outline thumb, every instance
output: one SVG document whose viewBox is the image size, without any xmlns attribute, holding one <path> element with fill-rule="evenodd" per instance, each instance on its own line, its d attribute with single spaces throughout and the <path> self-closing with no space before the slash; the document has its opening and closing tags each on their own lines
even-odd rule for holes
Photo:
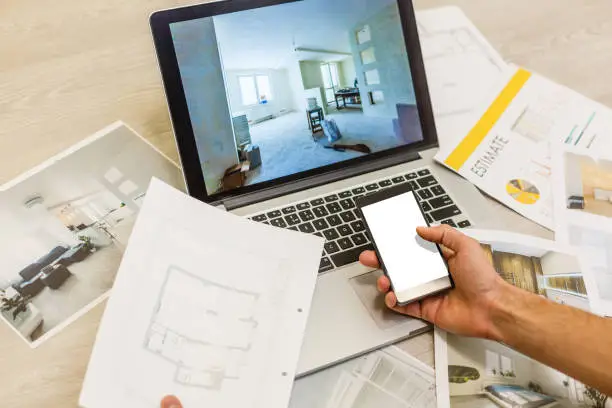
<svg viewBox="0 0 612 408">
<path fill-rule="evenodd" d="M 167 396 L 162 399 L 161 404 L 161 408 L 181 408 L 183 407 L 181 403 L 177 397 L 173 396 Z"/>
<path fill-rule="evenodd" d="M 447 225 L 439 225 L 441 226 L 429 227 L 417 227 L 417 233 L 424 239 L 434 243 L 443 245 L 445 247 L 450 249 L 456 253 L 464 249 L 470 243 L 470 238 L 457 230 Z"/>
</svg>

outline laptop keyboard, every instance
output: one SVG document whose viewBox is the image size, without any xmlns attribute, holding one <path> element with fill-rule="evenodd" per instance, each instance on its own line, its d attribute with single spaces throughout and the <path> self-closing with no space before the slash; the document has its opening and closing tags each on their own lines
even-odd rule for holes
<svg viewBox="0 0 612 408">
<path fill-rule="evenodd" d="M 373 250 L 370 238 L 354 200 L 360 196 L 379 191 L 395 185 L 409 184 L 416 193 L 428 222 L 432 224 L 447 224 L 457 228 L 466 228 L 471 226 L 470 222 L 427 167 L 405 174 L 401 174 L 312 199 L 296 203 L 280 208 L 250 216 L 249 219 L 278 227 L 317 235 L 325 238 L 324 250 L 320 264 L 319 273 L 326 272 L 358 261 L 359 254 L 365 250 Z"/>
</svg>

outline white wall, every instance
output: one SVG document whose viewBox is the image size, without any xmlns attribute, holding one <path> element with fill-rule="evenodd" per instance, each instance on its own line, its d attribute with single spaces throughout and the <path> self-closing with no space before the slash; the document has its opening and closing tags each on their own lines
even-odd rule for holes
<svg viewBox="0 0 612 408">
<path fill-rule="evenodd" d="M 352 56 L 338 62 L 340 80 L 340 84 L 341 88 L 350 88 L 354 87 L 354 81 L 357 76 L 354 62 Z"/>
<path fill-rule="evenodd" d="M 225 71 L 226 84 L 232 116 L 246 113 L 249 121 L 256 121 L 264 117 L 271 115 L 277 115 L 282 112 L 294 110 L 294 98 L 292 86 L 289 77 L 289 73 L 287 69 L 261 69 L 257 70 L 229 70 Z M 258 104 L 247 106 L 242 103 L 241 91 L 239 83 L 239 76 L 267 75 L 270 80 L 272 99 L 266 104 Z"/>
<path fill-rule="evenodd" d="M 568 254 L 556 252 L 549 252 L 541 258 L 542 271 L 544 275 L 569 274 L 581 273 L 581 268 L 577 257 Z"/>
<path fill-rule="evenodd" d="M 565 175 L 566 193 L 567 197 L 572 195 L 583 196 L 584 192 L 579 156 L 569 153 L 565 153 Z"/>
<path fill-rule="evenodd" d="M 0 223 L 2 227 L 0 231 L 0 288 L 9 287 L 11 282 L 20 280 L 19 272 L 25 267 L 46 254 L 53 248 L 60 245 L 69 246 L 77 242 L 76 238 L 57 218 L 53 217 L 42 207 L 28 209 L 24 207 L 17 211 L 11 211 L 3 206 L 0 210 Z"/>
<path fill-rule="evenodd" d="M 303 97 L 305 106 L 307 106 L 307 98 L 316 97 L 318 102 L 318 105 L 322 107 L 324 114 L 328 114 L 328 108 L 326 98 L 322 72 L 321 71 L 321 61 L 300 61 L 299 63 L 302 80 L 302 84 L 304 89 Z"/>
<path fill-rule="evenodd" d="M 302 81 L 304 89 L 309 89 L 317 87 L 324 87 L 323 77 L 321 70 L 321 61 L 300 61 L 299 64 L 302 77 Z"/>
<path fill-rule="evenodd" d="M 355 25 L 349 35 L 355 68 L 357 73 L 364 115 L 397 118 L 397 104 L 401 103 L 413 105 L 416 103 L 406 48 L 398 9 L 396 4 L 391 4 L 367 20 Z M 364 72 L 374 69 L 378 70 L 381 84 L 375 85 L 366 85 Z M 376 62 L 363 66 L 360 52 L 371 47 L 374 48 Z M 357 44 L 357 38 L 356 33 L 366 25 L 370 26 L 371 40 L 363 44 Z M 370 104 L 368 95 L 370 91 L 383 91 L 385 103 Z"/>
<path fill-rule="evenodd" d="M 295 110 L 302 112 L 306 109 L 307 105 L 306 99 L 304 95 L 304 89 L 300 67 L 299 61 L 293 60 L 287 64 L 285 68 L 288 75 L 288 79 L 290 86 L 292 90 L 293 106 Z"/>
<path fill-rule="evenodd" d="M 210 194 L 216 192 L 227 169 L 239 162 L 237 150 L 226 92 L 214 25 L 212 18 L 205 18 L 170 25 L 188 106 L 207 189 Z"/>
</svg>

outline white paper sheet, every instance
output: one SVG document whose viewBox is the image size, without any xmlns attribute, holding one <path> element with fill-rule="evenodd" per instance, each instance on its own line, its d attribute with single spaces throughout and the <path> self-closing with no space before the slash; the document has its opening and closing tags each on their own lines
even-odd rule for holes
<svg viewBox="0 0 612 408">
<path fill-rule="evenodd" d="M 612 230 L 606 224 L 597 226 L 586 224 L 574 224 L 570 222 L 565 226 L 570 244 L 576 248 L 582 265 L 584 269 L 584 278 L 592 312 L 605 316 L 612 317 Z"/>
<path fill-rule="evenodd" d="M 547 406 L 553 402 L 562 400 L 570 406 L 584 406 L 584 385 L 554 370 L 500 344 L 491 341 L 454 335 L 437 330 L 435 334 L 436 374 L 438 408 L 488 407 L 509 406 L 502 398 L 513 398 L 516 404 L 528 403 L 527 398 Z M 508 282 L 554 301 L 591 311 L 589 300 L 593 295 L 587 284 L 585 293 L 584 288 L 588 278 L 587 270 L 575 248 L 561 243 L 524 235 L 500 231 L 471 229 L 464 232 L 489 247 L 491 259 L 497 259 L 495 266 L 498 273 Z M 503 268 L 503 257 L 513 260 L 513 265 L 532 265 L 539 264 L 541 268 L 525 268 L 520 271 L 514 266 L 511 271 Z M 506 387 L 505 396 L 500 396 L 500 389 L 490 388 L 491 385 Z M 449 372 L 455 377 L 450 379 Z"/>
<path fill-rule="evenodd" d="M 612 148 L 605 147 L 605 143 L 612 144 L 612 139 L 604 129 L 612 129 L 612 118 L 606 117 L 606 111 L 594 112 L 596 116 L 585 125 L 585 130 L 575 131 L 575 124 L 572 128 L 574 143 L 569 142 L 570 137 L 551 143 L 552 180 L 555 227 L 555 239 L 576 247 L 584 267 L 585 281 L 591 307 L 593 312 L 612 317 Z M 603 135 L 596 149 L 592 146 L 597 140 L 597 134 Z"/>
<path fill-rule="evenodd" d="M 518 68 L 509 71 L 474 119 L 472 129 L 450 150 L 441 150 L 434 159 L 460 174 L 488 194 L 522 215 L 550 229 L 554 229 L 553 201 L 550 144 L 561 143 L 585 150 L 602 151 L 612 146 L 611 140 L 607 135 L 612 129 L 612 110 L 583 96 L 574 91 L 524 69 Z"/>
<path fill-rule="evenodd" d="M 434 370 L 394 345 L 365 355 L 299 379 L 295 383 L 289 408 L 310 408 L 315 407 L 338 408 L 354 407 L 369 408 L 394 407 L 411 408 L 436 408 L 435 383 Z"/>
<path fill-rule="evenodd" d="M 417 23 L 427 77 L 441 149 L 452 148 L 457 140 L 461 139 L 472 124 L 475 109 L 480 108 L 493 88 L 502 78 L 508 67 L 499 54 L 467 17 L 460 8 L 452 6 L 416 12 Z"/>
<path fill-rule="evenodd" d="M 288 402 L 316 279 L 323 242 L 321 238 L 250 222 L 192 199 L 154 179 L 150 187 L 121 266 L 99 330 L 80 398 L 80 405 L 89 408 L 126 407 L 157 407 L 165 394 L 176 394 L 186 406 L 285 408 Z"/>
</svg>

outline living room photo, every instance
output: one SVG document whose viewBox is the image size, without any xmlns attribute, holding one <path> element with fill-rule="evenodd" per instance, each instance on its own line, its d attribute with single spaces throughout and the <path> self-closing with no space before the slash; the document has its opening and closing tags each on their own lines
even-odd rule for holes
<svg viewBox="0 0 612 408">
<path fill-rule="evenodd" d="M 499 343 L 488 340 L 458 336 L 450 333 L 447 335 L 448 353 L 448 367 L 450 398 L 450 407 L 455 408 L 524 408 L 547 407 L 551 408 L 572 407 L 601 407 L 595 403 L 604 397 L 601 393 L 551 368 L 533 360 Z"/>
<path fill-rule="evenodd" d="M 451 408 L 539 407 L 594 407 L 598 392 L 555 370 L 533 360 L 497 342 L 454 335 L 449 333 L 447 337 L 448 351 L 448 377 Z M 496 239 L 480 239 L 483 251 L 496 272 L 507 282 L 517 287 L 559 303 L 589 311 L 591 293 L 587 293 L 583 264 L 571 249 L 559 246 L 551 242 L 529 237 L 521 239 L 500 236 Z"/>
<path fill-rule="evenodd" d="M 36 346 L 103 299 L 113 285 L 116 273 L 152 174 L 178 188 L 182 187 L 179 168 L 128 128 L 120 123 L 94 136 L 74 150 L 60 154 L 32 171 L 4 185 L 0 194 L 0 219 L 3 227 L 0 231 L 0 310 L 2 318 L 32 346 Z M 132 157 L 139 157 L 137 163 Z"/>
<path fill-rule="evenodd" d="M 305 0 L 272 8 L 266 8 L 173 24 L 171 29 L 208 193 L 212 194 L 275 179 L 422 140 L 419 118 L 397 3 L 390 0 L 354 0 L 343 2 L 328 2 L 324 0 Z"/>
</svg>

